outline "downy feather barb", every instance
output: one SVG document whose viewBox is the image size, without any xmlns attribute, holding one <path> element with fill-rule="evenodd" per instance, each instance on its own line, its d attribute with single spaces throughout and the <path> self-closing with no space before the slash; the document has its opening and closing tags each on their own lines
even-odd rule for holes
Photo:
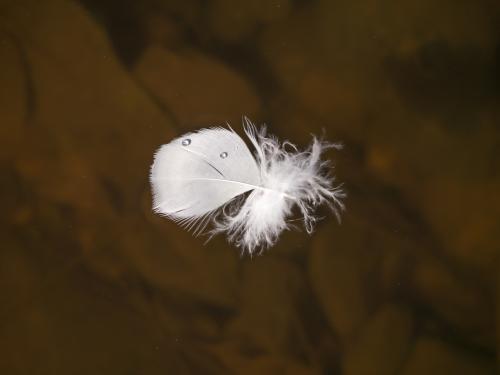
<svg viewBox="0 0 500 375">
<path fill-rule="evenodd" d="M 334 186 L 334 178 L 331 174 L 332 168 L 329 161 L 320 159 L 327 148 L 340 148 L 340 145 L 322 141 L 314 137 L 308 148 L 302 151 L 288 141 L 282 142 L 267 134 L 265 126 L 258 129 L 245 117 L 243 123 L 244 131 L 255 151 L 253 155 L 239 135 L 230 128 L 209 128 L 186 134 L 160 147 L 155 156 L 150 175 L 153 194 L 153 211 L 165 216 L 194 231 L 195 236 L 202 233 L 211 222 L 212 229 L 207 232 L 211 235 L 226 233 L 229 241 L 250 254 L 270 247 L 275 244 L 280 234 L 291 227 L 289 219 L 296 205 L 300 213 L 307 233 L 312 233 L 317 217 L 314 211 L 320 205 L 327 204 L 339 219 L 344 207 L 343 200 L 345 193 L 340 186 Z"/>
</svg>

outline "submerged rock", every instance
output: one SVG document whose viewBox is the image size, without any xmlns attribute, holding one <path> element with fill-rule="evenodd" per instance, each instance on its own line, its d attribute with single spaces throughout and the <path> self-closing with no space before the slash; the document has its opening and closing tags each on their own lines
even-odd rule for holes
<svg viewBox="0 0 500 375">
<path fill-rule="evenodd" d="M 495 363 L 490 360 L 479 355 L 475 355 L 459 348 L 448 345 L 444 342 L 434 338 L 428 337 L 422 337 L 417 340 L 408 360 L 401 373 L 404 375 L 435 374 L 455 374 L 459 375 L 480 374 L 495 374 Z"/>
<path fill-rule="evenodd" d="M 210 126 L 223 126 L 227 121 L 236 128 L 240 127 L 242 114 L 251 118 L 259 113 L 260 107 L 259 99 L 246 79 L 221 62 L 211 57 L 194 50 L 174 53 L 158 46 L 151 46 L 145 53 L 134 69 L 136 76 L 180 127 L 187 130 Z"/>
</svg>

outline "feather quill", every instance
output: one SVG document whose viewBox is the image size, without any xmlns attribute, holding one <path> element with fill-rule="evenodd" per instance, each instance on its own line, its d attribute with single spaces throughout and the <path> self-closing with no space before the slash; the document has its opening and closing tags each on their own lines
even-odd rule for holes
<svg viewBox="0 0 500 375">
<path fill-rule="evenodd" d="M 208 224 L 212 223 L 211 235 L 226 233 L 230 242 L 251 254 L 274 245 L 282 232 L 292 226 L 287 219 L 291 216 L 293 208 L 297 206 L 302 216 L 306 232 L 312 233 L 317 217 L 313 211 L 321 204 L 328 204 L 339 219 L 344 206 L 343 201 L 345 194 L 340 186 L 333 186 L 334 178 L 329 172 L 331 168 L 329 161 L 321 159 L 322 153 L 329 148 L 339 148 L 339 145 L 320 141 L 315 136 L 306 151 L 299 151 L 296 146 L 287 141 L 281 143 L 275 137 L 267 135 L 265 126 L 258 129 L 244 117 L 244 131 L 255 150 L 254 155 L 239 135 L 230 128 L 209 128 L 186 134 L 160 147 L 155 155 L 150 176 L 153 194 L 153 211 L 165 216 L 194 231 L 196 235 L 202 233 Z"/>
</svg>

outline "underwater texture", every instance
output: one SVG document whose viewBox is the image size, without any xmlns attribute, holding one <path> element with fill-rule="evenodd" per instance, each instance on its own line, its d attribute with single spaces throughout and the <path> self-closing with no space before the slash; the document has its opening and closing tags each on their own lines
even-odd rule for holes
<svg viewBox="0 0 500 375">
<path fill-rule="evenodd" d="M 0 268 L 0 374 L 395 374 L 496 374 L 500 369 L 500 277 L 500 6 L 497 1 L 444 1 L 225 0 L 0 0 L 0 179 L 1 193 Z M 230 124 L 240 135 L 243 115 L 303 149 L 314 134 L 344 145 L 343 150 L 329 150 L 326 155 L 335 162 L 335 174 L 348 195 L 341 223 L 324 207 L 314 234 L 287 230 L 273 248 L 257 256 L 244 256 L 222 236 L 196 238 L 172 222 L 154 214 L 148 177 L 155 150 L 180 135 L 204 127 Z"/>
</svg>

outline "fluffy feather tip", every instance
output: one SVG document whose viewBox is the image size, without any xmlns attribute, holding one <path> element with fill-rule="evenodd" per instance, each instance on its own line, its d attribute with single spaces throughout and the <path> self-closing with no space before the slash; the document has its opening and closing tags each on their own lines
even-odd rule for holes
<svg viewBox="0 0 500 375">
<path fill-rule="evenodd" d="M 238 135 L 231 129 L 216 128 L 203 130 L 183 136 L 160 148 L 151 169 L 151 177 L 155 211 L 181 223 L 197 226 L 196 232 L 201 233 L 209 222 L 213 221 L 213 229 L 209 231 L 210 237 L 219 233 L 226 233 L 230 241 L 251 255 L 274 245 L 281 233 L 291 227 L 289 219 L 296 205 L 300 213 L 307 233 L 312 233 L 317 218 L 315 211 L 318 206 L 326 203 L 340 221 L 340 212 L 345 209 L 343 199 L 346 195 L 340 184 L 335 186 L 330 161 L 321 159 L 324 151 L 330 148 L 341 148 L 339 144 L 328 143 L 314 137 L 308 148 L 302 151 L 288 141 L 282 142 L 267 134 L 265 126 L 258 129 L 244 117 L 244 131 L 255 150 L 253 155 Z"/>
</svg>

